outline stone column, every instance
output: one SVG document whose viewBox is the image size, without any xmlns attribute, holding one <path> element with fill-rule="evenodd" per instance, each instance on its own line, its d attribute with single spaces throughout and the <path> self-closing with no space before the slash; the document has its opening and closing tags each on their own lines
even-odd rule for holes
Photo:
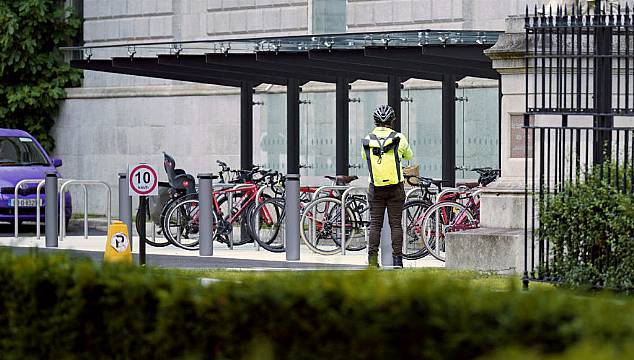
<svg viewBox="0 0 634 360">
<path fill-rule="evenodd" d="M 501 90 L 502 94 L 501 113 L 501 165 L 502 177 L 485 188 L 481 194 L 480 225 L 478 229 L 450 234 L 447 238 L 446 268 L 450 268 L 489 271 L 501 273 L 522 273 L 524 269 L 524 249 L 525 165 L 523 115 L 525 111 L 525 60 L 526 36 L 524 26 L 524 17 L 509 17 L 506 22 L 506 31 L 494 46 L 484 52 L 493 62 L 493 66 L 501 75 Z"/>
</svg>

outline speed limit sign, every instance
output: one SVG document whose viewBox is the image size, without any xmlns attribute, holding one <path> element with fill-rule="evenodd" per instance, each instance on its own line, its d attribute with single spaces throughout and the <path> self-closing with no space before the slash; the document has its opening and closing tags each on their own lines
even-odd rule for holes
<svg viewBox="0 0 634 360">
<path fill-rule="evenodd" d="M 130 165 L 128 174 L 129 184 L 129 196 L 147 196 L 158 195 L 158 178 L 156 169 L 150 165 L 146 164 L 139 164 L 135 165 Z"/>
</svg>

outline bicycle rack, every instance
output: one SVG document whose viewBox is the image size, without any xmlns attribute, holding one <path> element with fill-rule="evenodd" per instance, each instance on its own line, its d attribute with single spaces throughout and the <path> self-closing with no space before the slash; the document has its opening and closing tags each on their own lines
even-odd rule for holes
<svg viewBox="0 0 634 360">
<path fill-rule="evenodd" d="M 38 241 L 40 238 L 41 214 L 41 189 L 45 182 L 45 180 L 39 179 L 25 179 L 18 182 L 15 187 L 14 192 L 14 220 L 15 224 L 14 231 L 14 237 L 17 239 L 19 235 L 18 221 L 19 217 L 19 209 L 18 205 L 19 193 L 19 189 L 22 184 L 37 183 L 36 198 L 36 237 Z M 60 179 L 61 182 L 67 181 L 69 180 Z"/>
<path fill-rule="evenodd" d="M 257 191 L 256 196 L 256 206 L 262 203 L 261 197 L 265 190 L 272 188 L 269 186 L 263 186 Z M 256 227 L 259 223 L 259 212 L 255 214 L 254 223 Z M 260 246 L 258 242 L 254 240 L 254 246 L 258 252 L 259 250 L 260 252 Z M 259 237 L 259 228 L 257 228 L 253 230 L 256 231 L 256 236 Z M 277 187 L 279 187 L 283 189 L 283 187 L 279 186 Z"/>
<path fill-rule="evenodd" d="M 356 190 L 356 191 L 361 190 L 365 192 L 365 196 L 367 200 L 369 206 L 368 192 L 367 194 L 368 188 L 366 187 L 349 187 L 342 195 L 341 199 L 342 203 L 341 228 L 342 228 L 341 235 L 342 233 L 341 245 L 342 249 L 341 254 L 344 255 L 346 254 L 346 250 L 345 227 L 346 215 L 345 206 L 345 201 L 349 193 Z M 365 229 L 365 233 L 364 236 L 367 247 L 368 241 L 368 235 L 369 237 L 368 230 L 370 229 Z M 366 216 L 369 216 L 369 209 L 366 213 Z"/>
<path fill-rule="evenodd" d="M 40 207 L 36 211 L 36 218 L 37 216 L 36 225 L 37 223 L 36 236 L 37 240 L 39 240 L 41 235 L 40 230 Z M 87 238 L 88 228 L 87 207 L 85 204 L 84 209 L 84 238 Z M 36 195 L 39 199 L 41 194 L 41 189 L 45 184 L 44 180 L 37 185 Z M 87 202 L 87 189 L 84 185 L 84 204 L 88 203 Z M 58 187 L 70 180 L 64 179 L 59 179 L 58 183 Z"/>
<path fill-rule="evenodd" d="M 19 228 L 18 222 L 19 222 L 18 218 L 18 213 L 19 209 L 18 202 L 19 190 L 22 184 L 29 184 L 37 183 L 45 181 L 41 179 L 25 179 L 20 181 L 16 185 L 14 189 L 14 236 L 17 240 L 18 236 Z M 36 199 L 36 208 L 39 209 L 40 205 L 39 195 Z M 39 223 L 38 226 L 39 229 Z M 39 215 L 38 218 L 39 220 Z"/>
<path fill-rule="evenodd" d="M 344 191 L 349 188 L 349 186 L 335 185 L 325 185 L 327 186 L 322 186 L 317 189 L 312 195 L 311 200 L 312 201 L 316 199 L 318 194 L 326 190 L 344 190 Z"/>
<path fill-rule="evenodd" d="M 317 189 L 312 195 L 311 198 L 311 202 L 318 198 L 319 193 L 320 193 L 327 190 L 346 190 L 350 187 L 348 186 L 336 185 L 325 185 L 327 186 L 322 186 Z M 312 225 L 310 232 L 311 241 L 314 241 L 315 237 L 316 224 L 316 220 L 313 216 Z"/>
<path fill-rule="evenodd" d="M 63 194 L 67 187 L 71 185 L 100 185 L 105 187 L 107 192 L 107 206 L 106 210 L 107 224 L 110 225 L 111 221 L 111 189 L 109 185 L 105 182 L 96 180 L 68 180 L 61 186 L 60 190 L 60 194 Z M 64 240 L 66 234 L 65 217 L 66 219 L 64 208 L 65 210 L 65 197 L 61 195 L 60 202 L 60 235 L 60 241 Z M 85 211 L 84 218 L 87 219 L 87 203 L 86 200 L 84 205 Z M 86 219 L 85 225 L 85 230 L 87 235 L 87 220 Z M 87 200 L 87 194 L 85 199 Z"/>
<path fill-rule="evenodd" d="M 233 192 L 228 192 L 227 195 L 228 205 L 229 211 L 228 216 L 230 217 L 232 212 L 233 206 Z M 251 187 L 254 185 L 252 184 L 233 184 L 233 187 L 231 187 L 231 190 L 238 190 L 242 188 L 246 188 Z M 229 245 L 231 250 L 233 250 L 233 226 L 231 223 L 231 230 L 229 234 Z M 245 234 L 241 234 L 242 237 Z"/>
</svg>

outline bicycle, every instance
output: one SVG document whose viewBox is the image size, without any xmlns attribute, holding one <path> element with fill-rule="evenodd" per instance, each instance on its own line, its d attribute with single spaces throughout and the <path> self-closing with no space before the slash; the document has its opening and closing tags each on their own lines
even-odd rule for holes
<svg viewBox="0 0 634 360">
<path fill-rule="evenodd" d="M 369 221 L 364 219 L 369 212 L 369 205 L 364 195 L 351 195 L 346 199 L 346 203 L 342 204 L 341 196 L 342 192 L 336 188 L 324 195 L 312 200 L 306 207 L 301 215 L 300 226 L 300 235 L 305 244 L 314 252 L 324 255 L 332 255 L 341 251 L 341 244 L 342 232 L 346 238 L 346 250 L 353 251 L 363 250 L 367 246 L 363 232 L 369 229 Z M 351 182 L 359 178 L 355 176 L 340 176 L 336 177 L 326 176 L 337 186 L 346 186 Z M 342 207 L 346 213 L 346 228 L 344 232 L 341 227 Z"/>
<path fill-rule="evenodd" d="M 420 225 L 423 216 L 428 208 L 433 205 L 436 200 L 436 195 L 442 193 L 444 180 L 435 180 L 423 176 L 404 176 L 409 185 L 420 188 L 421 194 L 419 197 L 408 201 L 404 204 L 402 217 L 404 226 L 404 232 L 405 238 L 403 244 L 403 258 L 409 260 L 416 260 L 426 256 L 430 253 L 423 244 L 420 235 L 422 229 Z M 438 193 L 434 194 L 430 189 L 433 184 L 436 188 Z"/>
<path fill-rule="evenodd" d="M 475 171 L 480 175 L 478 180 L 479 188 L 463 189 L 450 195 L 428 208 L 423 217 L 421 228 L 422 242 L 429 253 L 437 259 L 444 262 L 446 258 L 446 234 L 473 229 L 479 227 L 480 209 L 480 196 L 481 188 L 494 181 L 500 174 L 500 170 L 489 168 L 478 168 L 470 169 L 457 168 L 457 170 Z"/>
<path fill-rule="evenodd" d="M 213 238 L 218 241 L 226 244 L 230 247 L 241 245 L 254 240 L 249 225 L 250 214 L 256 206 L 255 199 L 258 189 L 257 182 L 261 181 L 269 171 L 256 169 L 247 171 L 243 170 L 232 170 L 233 173 L 238 175 L 237 179 L 231 181 L 242 182 L 242 186 L 214 191 L 212 198 L 213 212 L 212 210 Z M 199 211 L 198 194 L 192 194 L 181 198 L 170 208 L 163 221 L 164 234 L 172 244 L 183 249 L 194 250 L 198 248 L 199 224 Z M 242 230 L 248 233 L 241 236 L 230 239 L 235 223 L 240 223 Z M 237 195 L 237 199 L 231 208 L 222 205 L 228 204 L 227 197 Z M 256 174 L 262 175 L 261 179 L 253 179 Z"/>
</svg>

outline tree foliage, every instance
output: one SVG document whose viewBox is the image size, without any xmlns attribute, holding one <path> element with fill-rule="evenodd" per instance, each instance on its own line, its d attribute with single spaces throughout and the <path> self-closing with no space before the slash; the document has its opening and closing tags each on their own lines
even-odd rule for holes
<svg viewBox="0 0 634 360">
<path fill-rule="evenodd" d="M 55 142 L 49 133 L 53 126 L 58 112 L 60 102 L 65 96 L 64 88 L 78 85 L 80 80 L 80 72 L 64 63 L 59 47 L 67 44 L 69 39 L 73 38 L 81 25 L 81 20 L 65 8 L 62 0 L 0 0 L 0 127 L 24 129 L 35 136 L 47 150 L 52 150 Z"/>
</svg>

